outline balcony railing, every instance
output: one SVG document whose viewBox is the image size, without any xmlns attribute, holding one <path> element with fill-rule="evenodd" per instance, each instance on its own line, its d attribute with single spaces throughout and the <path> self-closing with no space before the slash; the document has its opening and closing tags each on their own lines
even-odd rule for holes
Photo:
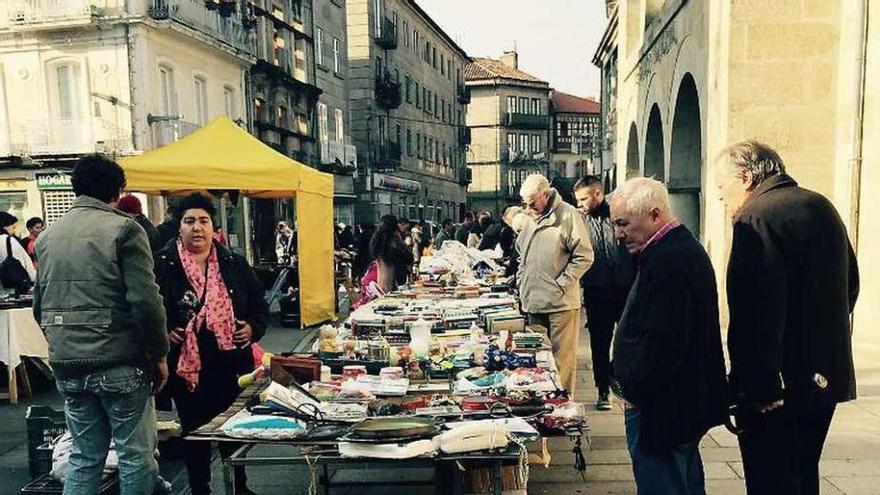
<svg viewBox="0 0 880 495">
<path fill-rule="evenodd" d="M 381 109 L 396 109 L 401 105 L 402 99 L 401 84 L 393 79 L 390 73 L 386 71 L 384 74 L 376 77 L 376 88 L 375 90 L 377 103 Z"/>
<path fill-rule="evenodd" d="M 542 161 L 541 159 L 535 158 L 535 156 L 527 153 L 515 151 L 502 150 L 500 154 L 500 161 L 505 164 L 523 166 L 538 163 Z"/>
<path fill-rule="evenodd" d="M 398 45 L 397 32 L 396 27 L 393 21 L 386 17 L 383 19 L 380 33 L 376 38 L 376 43 L 381 47 L 387 50 L 392 50 L 397 49 Z"/>
<path fill-rule="evenodd" d="M 239 18 L 235 14 L 225 18 L 218 10 L 211 10 L 206 7 L 204 0 L 151 0 L 150 7 L 148 11 L 150 17 L 156 20 L 171 20 L 186 26 L 240 51 L 252 56 L 256 54 L 255 40 L 252 35 L 251 31 L 244 27 Z"/>
<path fill-rule="evenodd" d="M 201 127 L 194 123 L 179 120 L 177 121 L 170 121 L 154 122 L 151 126 L 153 137 L 154 148 L 165 146 L 185 137 Z"/>
<path fill-rule="evenodd" d="M 292 3 L 292 19 L 291 25 L 295 28 L 295 32 L 298 36 L 303 35 L 310 37 L 313 37 L 313 7 L 310 2 L 297 1 L 295 0 Z"/>
<path fill-rule="evenodd" d="M 122 13 L 124 4 L 111 0 L 4 0 L 0 6 L 0 26 L 4 27 L 21 26 L 31 26 L 46 23 L 62 22 L 66 25 L 91 19 L 111 12 Z"/>
<path fill-rule="evenodd" d="M 380 143 L 375 152 L 375 159 L 374 168 L 378 171 L 392 171 L 397 169 L 401 163 L 401 149 L 400 144 L 390 141 L 384 143 Z"/>
<path fill-rule="evenodd" d="M 357 160 L 356 147 L 337 141 L 321 142 L 321 157 L 322 169 L 331 173 L 347 175 L 352 174 L 356 171 L 357 165 Z"/>
<path fill-rule="evenodd" d="M 459 104 L 463 105 L 467 105 L 471 103 L 471 96 L 470 89 L 463 85 L 458 85 L 457 90 L 457 100 Z"/>
<path fill-rule="evenodd" d="M 537 115 L 517 113 L 508 113 L 503 115 L 503 126 L 508 127 L 522 129 L 549 129 L 549 115 Z"/>
<path fill-rule="evenodd" d="M 11 123 L 9 154 L 33 156 L 79 154 L 85 153 L 131 151 L 130 134 L 103 119 L 86 117 L 79 119 L 60 119 L 30 120 Z"/>
</svg>

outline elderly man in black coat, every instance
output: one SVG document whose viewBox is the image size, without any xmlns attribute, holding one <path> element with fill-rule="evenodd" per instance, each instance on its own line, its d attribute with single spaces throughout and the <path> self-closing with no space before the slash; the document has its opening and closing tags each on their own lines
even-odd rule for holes
<svg viewBox="0 0 880 495">
<path fill-rule="evenodd" d="M 818 462 L 837 403 L 856 398 L 849 317 L 858 296 L 859 280 L 857 263 L 844 224 L 830 202 L 820 194 L 800 188 L 785 172 L 784 163 L 773 149 L 756 141 L 744 141 L 728 147 L 718 167 L 718 186 L 733 224 L 733 243 L 728 267 L 727 286 L 730 319 L 728 345 L 731 367 L 731 388 L 735 402 L 748 493 L 819 494 Z"/>
<path fill-rule="evenodd" d="M 636 257 L 637 274 L 615 334 L 613 350 L 614 389 L 625 401 L 626 435 L 639 495 L 705 494 L 703 470 L 698 444 L 709 429 L 724 422 L 727 414 L 725 371 L 720 332 L 715 275 L 707 253 L 686 227 L 672 215 L 666 186 L 652 179 L 638 178 L 626 182 L 611 197 L 611 216 L 615 236 Z"/>
</svg>

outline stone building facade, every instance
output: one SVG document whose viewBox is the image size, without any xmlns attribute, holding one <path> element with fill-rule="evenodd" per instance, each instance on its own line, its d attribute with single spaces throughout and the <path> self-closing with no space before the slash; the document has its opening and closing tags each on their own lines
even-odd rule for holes
<svg viewBox="0 0 880 495">
<path fill-rule="evenodd" d="M 473 210 L 487 210 L 498 216 L 508 204 L 520 203 L 519 188 L 526 176 L 533 173 L 550 174 L 550 155 L 549 132 L 550 127 L 549 106 L 550 87 L 548 83 L 519 69 L 517 52 L 507 52 L 499 59 L 476 58 L 466 69 L 466 83 L 471 99 L 467 119 L 472 142 L 466 158 L 471 173 L 471 182 L 468 192 L 469 208 Z"/>
<path fill-rule="evenodd" d="M 812 0 L 704 2 L 689 0 L 623 0 L 608 2 L 611 13 L 608 28 L 593 60 L 603 69 L 603 99 L 610 97 L 614 105 L 603 105 L 603 122 L 611 126 L 605 133 L 612 141 L 609 146 L 619 179 L 640 175 L 653 176 L 668 183 L 676 212 L 706 246 L 722 281 L 732 232 L 716 192 L 716 155 L 732 142 L 753 137 L 778 149 L 790 174 L 805 187 L 826 195 L 835 205 L 848 227 L 860 261 L 862 293 L 854 317 L 857 363 L 880 362 L 880 336 L 869 330 L 880 314 L 875 302 L 880 296 L 880 232 L 876 219 L 880 211 L 880 173 L 875 165 L 880 159 L 880 108 L 876 102 L 880 65 L 873 53 L 880 45 L 880 31 L 866 19 L 880 14 L 880 6 L 863 0 Z"/>
<path fill-rule="evenodd" d="M 256 36 L 256 62 L 250 72 L 252 104 L 252 124 L 255 134 L 264 142 L 278 151 L 305 164 L 317 164 L 318 157 L 315 108 L 321 91 L 316 84 L 313 38 L 313 13 L 311 0 L 248 0 L 249 14 Z"/>
<path fill-rule="evenodd" d="M 22 220 L 39 215 L 50 223 L 67 211 L 74 198 L 66 174 L 82 154 L 100 152 L 118 156 L 151 149 L 175 141 L 221 114 L 243 123 L 248 113 L 246 77 L 249 66 L 255 62 L 255 44 L 252 30 L 245 22 L 240 8 L 228 3 L 210 6 L 200 0 L 8 0 L 0 3 L 0 162 L 4 163 L 0 180 L 0 210 L 12 212 Z M 246 237 L 241 221 L 231 225 L 224 223 L 239 241 Z M 151 214 L 158 222 L 163 214 L 162 201 L 151 201 Z"/>
<path fill-rule="evenodd" d="M 354 191 L 354 176 L 357 172 L 357 153 L 350 134 L 349 90 L 348 85 L 350 76 L 347 52 L 347 33 L 346 4 L 344 0 L 315 0 L 313 5 L 314 17 L 314 39 L 316 74 L 316 83 L 321 92 L 317 106 L 317 136 L 320 155 L 320 170 L 335 174 L 334 220 L 349 225 L 354 222 L 354 206 L 356 198 Z"/>
<path fill-rule="evenodd" d="M 348 54 L 350 67 L 349 85 L 352 136 L 358 155 L 358 172 L 355 182 L 357 198 L 355 212 L 356 222 L 375 222 L 384 214 L 436 221 L 448 218 L 457 220 L 465 207 L 467 178 L 464 152 L 468 143 L 465 123 L 467 102 L 463 76 L 469 57 L 413 0 L 348 0 L 347 5 Z"/>
<path fill-rule="evenodd" d="M 550 174 L 552 178 L 559 177 L 565 179 L 575 180 L 588 174 L 603 176 L 601 165 L 600 104 L 591 98 L 584 98 L 553 90 L 550 100 L 551 128 L 550 132 L 551 162 Z"/>
</svg>

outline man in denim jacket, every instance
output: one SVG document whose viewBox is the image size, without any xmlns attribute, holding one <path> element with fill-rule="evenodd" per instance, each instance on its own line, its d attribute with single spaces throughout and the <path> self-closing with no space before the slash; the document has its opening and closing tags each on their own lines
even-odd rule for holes
<svg viewBox="0 0 880 495">
<path fill-rule="evenodd" d="M 98 493 L 101 476 L 110 441 L 114 440 L 119 458 L 120 494 L 151 494 L 157 488 L 158 466 L 154 456 L 157 442 L 155 409 L 152 394 L 163 387 L 168 375 L 166 357 L 169 347 L 166 330 L 165 313 L 153 272 L 153 262 L 146 233 L 134 220 L 113 207 L 126 184 L 122 167 L 107 158 L 93 155 L 82 158 L 74 169 L 71 182 L 77 197 L 71 210 L 44 232 L 36 241 L 36 254 L 41 263 L 34 292 L 34 315 L 46 334 L 49 345 L 49 360 L 55 373 L 57 388 L 65 400 L 66 423 L 74 441 L 64 488 L 64 494 Z"/>
</svg>

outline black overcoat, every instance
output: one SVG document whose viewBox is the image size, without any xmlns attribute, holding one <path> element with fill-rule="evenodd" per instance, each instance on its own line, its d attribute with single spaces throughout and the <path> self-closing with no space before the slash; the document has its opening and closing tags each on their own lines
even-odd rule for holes
<svg viewBox="0 0 880 495">
<path fill-rule="evenodd" d="M 640 438 L 646 451 L 665 452 L 676 446 L 698 439 L 712 427 L 723 423 L 727 414 L 725 369 L 720 330 L 716 278 L 709 258 L 703 247 L 684 226 L 678 226 L 637 255 L 637 274 L 615 334 L 613 350 L 613 365 L 616 381 L 624 398 L 640 410 Z"/>
<path fill-rule="evenodd" d="M 832 204 L 822 195 L 802 188 L 788 175 L 778 175 L 765 180 L 745 203 L 734 221 L 733 240 L 727 275 L 727 289 L 730 318 L 728 340 L 733 398 L 743 404 L 767 403 L 784 398 L 787 406 L 809 405 L 827 405 L 856 398 L 851 341 L 850 316 L 858 295 L 859 281 L 857 262 L 844 225 Z"/>
</svg>

